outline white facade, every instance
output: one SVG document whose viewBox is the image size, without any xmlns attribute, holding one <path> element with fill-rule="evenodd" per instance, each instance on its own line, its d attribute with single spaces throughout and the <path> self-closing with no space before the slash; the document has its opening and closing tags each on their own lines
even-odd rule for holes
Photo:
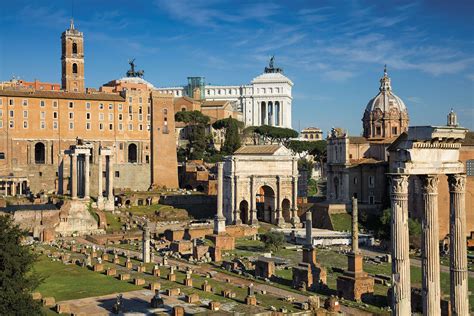
<svg viewBox="0 0 474 316">
<path fill-rule="evenodd" d="M 206 100 L 227 100 L 235 103 L 237 110 L 242 112 L 242 118 L 246 126 L 253 126 L 268 125 L 289 128 L 291 128 L 292 98 L 292 92 L 293 82 L 280 72 L 272 72 L 273 68 L 270 68 L 260 75 L 253 79 L 251 83 L 247 85 L 224 86 L 206 85 L 204 93 Z M 165 93 L 170 93 L 177 97 L 181 97 L 186 95 L 186 87 L 165 87 L 155 89 Z"/>
</svg>

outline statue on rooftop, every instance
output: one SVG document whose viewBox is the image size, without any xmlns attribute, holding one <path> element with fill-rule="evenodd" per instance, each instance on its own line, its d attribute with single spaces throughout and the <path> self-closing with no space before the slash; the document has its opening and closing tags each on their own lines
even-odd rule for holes
<svg viewBox="0 0 474 316">
<path fill-rule="evenodd" d="M 144 70 L 141 70 L 135 71 L 135 59 L 131 59 L 133 60 L 129 60 L 130 69 L 126 72 L 127 77 L 137 77 L 142 78 L 144 74 Z"/>
<path fill-rule="evenodd" d="M 270 59 L 268 67 L 265 67 L 264 73 L 281 73 L 283 72 L 282 68 L 275 68 L 274 66 L 274 62 L 275 58 L 273 55 Z"/>
</svg>

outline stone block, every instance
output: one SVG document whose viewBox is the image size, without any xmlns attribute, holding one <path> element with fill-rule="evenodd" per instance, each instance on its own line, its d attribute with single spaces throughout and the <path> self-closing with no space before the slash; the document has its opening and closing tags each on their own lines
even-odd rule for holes
<svg viewBox="0 0 474 316">
<path fill-rule="evenodd" d="M 161 284 L 157 282 L 153 282 L 155 283 L 150 283 L 149 287 L 151 291 L 156 291 L 161 289 Z"/>
<path fill-rule="evenodd" d="M 108 254 L 104 252 L 102 255 L 102 257 L 101 257 L 103 261 L 108 261 L 109 259 L 109 258 Z"/>
<path fill-rule="evenodd" d="M 120 258 L 118 257 L 116 258 L 114 258 L 113 261 L 114 264 L 120 264 Z"/>
<path fill-rule="evenodd" d="M 70 307 L 70 305 L 66 303 L 59 303 L 61 304 L 57 304 L 55 309 L 58 314 L 64 314 L 68 313 L 69 314 L 71 312 Z"/>
<path fill-rule="evenodd" d="M 236 296 L 236 295 L 233 291 L 229 289 L 225 289 L 224 291 L 223 289 L 221 293 L 223 297 L 228 298 L 235 298 Z"/>
<path fill-rule="evenodd" d="M 216 301 L 210 301 L 208 305 L 210 310 L 213 311 L 219 311 L 221 306 L 221 303 Z"/>
<path fill-rule="evenodd" d="M 185 286 L 192 287 L 193 285 L 193 279 L 191 278 L 187 279 L 189 278 L 185 278 L 183 282 Z"/>
<path fill-rule="evenodd" d="M 95 272 L 101 272 L 105 269 L 104 268 L 103 264 L 98 263 L 94 265 L 93 270 Z"/>
<path fill-rule="evenodd" d="M 337 287 L 338 295 L 343 298 L 348 300 L 361 301 L 363 295 L 370 294 L 374 293 L 374 279 L 367 274 L 363 272 L 354 274 L 350 272 L 346 272 L 337 278 Z"/>
<path fill-rule="evenodd" d="M 193 246 L 193 257 L 195 260 L 199 260 L 203 258 L 209 250 L 209 246 L 203 245 Z"/>
<path fill-rule="evenodd" d="M 255 266 L 255 276 L 257 277 L 266 278 L 270 279 L 275 273 L 275 263 L 271 258 L 267 258 L 261 257 L 256 261 Z"/>
<path fill-rule="evenodd" d="M 167 296 L 176 296 L 180 295 L 181 292 L 180 288 L 169 288 L 171 289 L 167 289 L 166 294 L 167 292 Z"/>
<path fill-rule="evenodd" d="M 152 275 L 156 277 L 160 277 L 161 273 L 160 269 L 158 268 L 160 267 L 155 267 L 152 271 Z"/>
<path fill-rule="evenodd" d="M 172 315 L 175 316 L 183 316 L 185 315 L 185 311 L 184 307 L 180 306 L 174 306 L 172 310 Z"/>
<path fill-rule="evenodd" d="M 126 281 L 130 279 L 130 274 L 123 273 L 119 275 L 119 279 L 122 281 Z"/>
<path fill-rule="evenodd" d="M 245 304 L 248 305 L 255 306 L 257 305 L 257 301 L 256 296 L 252 295 L 248 295 L 250 296 L 246 296 L 245 300 Z"/>
<path fill-rule="evenodd" d="M 205 292 L 212 292 L 212 286 L 209 284 L 207 280 L 205 281 L 204 282 L 201 287 L 201 290 Z"/>
<path fill-rule="evenodd" d="M 137 272 L 141 273 L 145 273 L 146 271 L 146 267 L 144 265 L 141 265 L 137 266 Z"/>
<path fill-rule="evenodd" d="M 176 252 L 182 255 L 192 254 L 193 250 L 193 244 L 191 241 L 187 240 L 181 240 L 179 241 L 175 241 L 171 242 L 170 246 L 170 250 L 174 252 Z"/>
<path fill-rule="evenodd" d="M 175 282 L 176 280 L 176 274 L 173 273 L 169 273 L 167 278 L 168 278 L 169 281 Z"/>
<path fill-rule="evenodd" d="M 42 298 L 42 296 L 40 292 L 33 292 L 32 295 L 32 299 L 35 300 L 41 300 Z"/>
<path fill-rule="evenodd" d="M 234 250 L 235 248 L 235 238 L 226 234 L 219 235 L 215 234 L 211 234 L 213 235 L 206 235 L 206 239 L 208 239 L 214 243 L 214 247 L 223 250 Z"/>
<path fill-rule="evenodd" d="M 211 251 L 211 258 L 214 262 L 218 262 L 222 261 L 222 250 L 220 248 L 212 247 L 210 253 Z"/>
<path fill-rule="evenodd" d="M 115 276 L 116 274 L 116 269 L 114 268 L 108 268 L 106 271 L 106 275 L 109 276 Z"/>
<path fill-rule="evenodd" d="M 189 294 L 185 296 L 185 301 L 188 303 L 194 304 L 195 303 L 199 303 L 199 295 L 195 293 L 191 293 L 193 294 Z"/>
<path fill-rule="evenodd" d="M 339 300 L 334 296 L 330 296 L 332 297 L 328 297 L 325 301 L 324 307 L 330 312 L 333 313 L 337 313 L 339 312 L 341 307 L 340 306 Z"/>
<path fill-rule="evenodd" d="M 137 286 L 141 286 L 145 284 L 145 280 L 141 278 L 135 278 L 134 280 L 134 284 Z"/>
<path fill-rule="evenodd" d="M 125 263 L 125 267 L 130 270 L 133 269 L 133 265 L 131 261 L 129 261 Z"/>
<path fill-rule="evenodd" d="M 51 307 L 55 305 L 55 301 L 54 297 L 46 297 L 42 298 L 42 305 L 46 307 Z"/>
</svg>

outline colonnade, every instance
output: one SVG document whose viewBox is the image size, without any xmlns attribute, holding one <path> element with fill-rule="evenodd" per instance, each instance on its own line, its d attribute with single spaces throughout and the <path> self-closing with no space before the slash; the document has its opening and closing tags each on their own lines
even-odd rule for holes
<svg viewBox="0 0 474 316">
<path fill-rule="evenodd" d="M 0 185 L 3 189 L 3 196 L 7 197 L 8 196 L 14 196 L 21 195 L 25 194 L 27 189 L 29 185 L 29 182 L 27 178 L 18 178 L 6 177 L 4 178 L 0 178 Z"/>
<path fill-rule="evenodd" d="M 113 211 L 115 204 L 115 200 L 113 192 L 114 172 L 113 153 L 113 149 L 106 147 L 101 147 L 99 151 L 98 164 L 98 194 L 97 203 L 98 209 L 103 209 Z M 103 180 L 103 175 L 104 171 L 103 168 L 104 161 L 105 159 L 106 191 L 106 199 L 104 199 Z"/>
<path fill-rule="evenodd" d="M 393 288 L 392 293 L 392 303 L 393 315 L 411 315 L 411 287 L 409 249 L 408 206 L 408 188 L 409 174 L 392 174 L 391 179 L 391 196 L 392 212 L 391 227 Z M 434 174 L 419 175 L 422 181 L 422 190 L 424 206 L 422 222 L 422 291 L 423 311 L 424 315 L 441 315 L 440 301 L 441 297 L 440 278 L 438 215 L 438 190 L 439 176 Z M 448 180 L 450 195 L 450 274 L 451 284 L 450 293 L 451 311 L 453 315 L 469 315 L 468 294 L 467 284 L 468 280 L 466 237 L 466 223 L 465 194 L 466 174 L 448 174 Z"/>
<path fill-rule="evenodd" d="M 80 197 L 86 199 L 90 199 L 90 164 L 91 148 L 86 145 L 76 145 L 69 150 L 69 155 L 71 160 L 70 169 L 70 191 L 72 199 L 77 199 Z"/>
<path fill-rule="evenodd" d="M 282 112 L 283 105 L 283 101 L 260 101 L 260 107 L 259 111 L 260 115 L 260 121 L 261 125 L 282 126 L 283 124 L 283 110 Z"/>
</svg>

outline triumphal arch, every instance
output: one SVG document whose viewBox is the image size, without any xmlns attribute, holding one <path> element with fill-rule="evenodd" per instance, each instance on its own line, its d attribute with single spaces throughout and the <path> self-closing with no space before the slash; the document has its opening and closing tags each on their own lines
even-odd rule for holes
<svg viewBox="0 0 474 316">
<path fill-rule="evenodd" d="M 299 225 L 300 221 L 297 215 L 297 191 L 298 177 L 297 158 L 285 147 L 281 145 L 257 145 L 253 146 L 244 146 L 239 149 L 231 156 L 226 157 L 224 161 L 224 188 L 223 192 L 224 214 L 228 224 L 247 224 L 254 225 L 261 221 L 273 223 L 283 227 L 288 223 Z"/>
<path fill-rule="evenodd" d="M 438 205 L 438 187 L 440 175 L 447 175 L 450 194 L 450 275 L 451 284 L 450 293 L 450 299 L 452 315 L 469 315 L 468 294 L 468 281 L 466 235 L 465 187 L 466 181 L 464 166 L 459 160 L 459 149 L 467 131 L 448 119 L 448 126 L 430 126 L 410 127 L 407 133 L 402 134 L 389 148 L 389 155 L 390 165 L 389 170 L 392 212 L 391 228 L 392 268 L 393 286 L 392 291 L 392 305 L 393 315 L 411 315 L 411 294 L 408 217 L 409 217 L 408 196 L 415 193 L 410 177 L 419 177 L 422 184 L 421 191 L 423 199 L 422 236 L 422 289 L 423 315 L 441 315 L 440 304 L 441 295 L 440 280 Z"/>
</svg>

